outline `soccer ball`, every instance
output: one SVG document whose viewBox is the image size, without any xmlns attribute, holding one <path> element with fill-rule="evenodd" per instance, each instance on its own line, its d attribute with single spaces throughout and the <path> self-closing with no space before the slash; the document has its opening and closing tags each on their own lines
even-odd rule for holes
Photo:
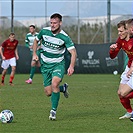
<svg viewBox="0 0 133 133">
<path fill-rule="evenodd" d="M 9 110 L 3 110 L 0 114 L 0 121 L 3 123 L 11 123 L 13 121 L 14 117 L 13 113 Z"/>
<path fill-rule="evenodd" d="M 115 75 L 119 74 L 118 73 L 118 71 L 116 70 L 112 73 Z"/>
</svg>

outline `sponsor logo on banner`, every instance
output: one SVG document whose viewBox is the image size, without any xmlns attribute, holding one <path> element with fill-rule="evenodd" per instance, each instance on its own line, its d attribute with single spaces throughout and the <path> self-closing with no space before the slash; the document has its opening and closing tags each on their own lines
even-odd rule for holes
<svg viewBox="0 0 133 133">
<path fill-rule="evenodd" d="M 94 51 L 88 51 L 87 56 L 89 57 L 86 59 L 82 59 L 82 63 L 83 67 L 91 67 L 89 68 L 94 67 L 100 67 L 100 60 L 95 58 L 94 59 L 95 55 L 94 57 L 95 53 Z"/>
</svg>

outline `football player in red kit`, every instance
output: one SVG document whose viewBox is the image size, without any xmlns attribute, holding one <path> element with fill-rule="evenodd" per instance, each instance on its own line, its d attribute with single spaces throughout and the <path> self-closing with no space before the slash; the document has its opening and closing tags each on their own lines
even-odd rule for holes
<svg viewBox="0 0 133 133">
<path fill-rule="evenodd" d="M 128 63 L 124 71 L 121 76 L 121 79 L 118 91 L 118 95 L 121 103 L 126 110 L 127 111 L 123 116 L 119 117 L 119 119 L 130 118 L 132 116 L 133 112 L 133 110 L 130 103 L 130 99 L 132 99 L 133 97 L 133 61 L 133 38 L 130 38 L 130 35 L 126 27 L 126 21 L 120 21 L 117 25 L 119 38 L 117 39 L 116 43 L 111 45 L 109 53 L 110 53 L 110 58 L 112 58 L 112 59 L 116 57 L 120 50 L 121 49 L 123 49 L 126 54 L 127 54 L 128 58 L 129 58 Z"/>
<path fill-rule="evenodd" d="M 11 67 L 11 72 L 9 82 L 10 85 L 13 85 L 13 82 L 12 82 L 14 78 L 16 67 L 16 60 L 20 59 L 19 58 L 17 48 L 18 42 L 19 41 L 15 39 L 15 35 L 14 33 L 10 33 L 9 38 L 3 42 L 0 46 L 0 53 L 2 58 L 2 62 L 1 66 L 3 70 L 2 73 L 1 85 L 4 85 L 4 81 L 7 70 L 10 65 Z"/>
</svg>

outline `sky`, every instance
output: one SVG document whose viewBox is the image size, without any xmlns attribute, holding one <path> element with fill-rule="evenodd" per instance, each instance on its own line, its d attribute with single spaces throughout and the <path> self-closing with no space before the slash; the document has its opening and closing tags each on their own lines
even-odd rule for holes
<svg viewBox="0 0 133 133">
<path fill-rule="evenodd" d="M 54 13 L 57 12 L 62 14 L 62 15 L 75 17 L 79 16 L 80 17 L 90 17 L 103 16 L 107 15 L 107 0 L 14 0 L 14 18 L 19 19 L 19 18 L 36 17 L 42 17 L 49 16 Z M 113 15 L 117 15 L 124 14 L 124 15 L 128 14 L 132 15 L 133 13 L 133 0 L 110 0 L 111 2 L 111 14 Z M 10 17 L 11 15 L 11 0 L 0 0 L 0 16 L 6 16 Z"/>
</svg>

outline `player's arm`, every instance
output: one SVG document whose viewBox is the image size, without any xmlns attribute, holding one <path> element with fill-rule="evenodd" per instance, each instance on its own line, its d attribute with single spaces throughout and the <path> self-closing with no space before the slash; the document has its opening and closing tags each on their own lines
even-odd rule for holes
<svg viewBox="0 0 133 133">
<path fill-rule="evenodd" d="M 110 47 L 109 54 L 111 59 L 113 59 L 117 56 L 119 52 L 122 47 L 122 42 L 120 38 L 118 36 L 118 40 L 117 38 L 116 43 L 111 45 Z"/>
<path fill-rule="evenodd" d="M 5 43 L 3 42 L 0 46 L 0 53 L 2 60 L 5 60 L 5 58 L 3 54 L 3 49 L 2 45 Z"/>
<path fill-rule="evenodd" d="M 29 48 L 29 41 L 27 36 L 26 34 L 25 41 L 25 46 Z"/>
<path fill-rule="evenodd" d="M 0 53 L 3 60 L 3 57 L 2 46 L 0 46 Z"/>
<path fill-rule="evenodd" d="M 16 60 L 20 59 L 19 58 L 18 54 L 18 50 L 16 46 L 15 52 Z"/>
<path fill-rule="evenodd" d="M 114 59 L 118 54 L 121 48 L 119 47 L 117 43 L 116 44 L 112 44 L 110 47 L 109 54 L 111 59 Z"/>
<path fill-rule="evenodd" d="M 116 47 L 117 49 L 117 44 L 112 44 L 110 47 L 111 52 L 112 51 L 115 51 Z"/>
<path fill-rule="evenodd" d="M 39 59 L 36 53 L 38 45 L 39 39 L 38 41 L 35 37 L 33 45 L 33 56 L 32 60 L 36 61 L 40 60 Z"/>
<path fill-rule="evenodd" d="M 69 51 L 71 55 L 71 57 L 70 64 L 68 70 L 67 69 L 67 73 L 70 77 L 73 73 L 74 71 L 74 68 L 77 56 L 77 53 L 75 48 L 72 49 L 67 51 Z"/>
</svg>

